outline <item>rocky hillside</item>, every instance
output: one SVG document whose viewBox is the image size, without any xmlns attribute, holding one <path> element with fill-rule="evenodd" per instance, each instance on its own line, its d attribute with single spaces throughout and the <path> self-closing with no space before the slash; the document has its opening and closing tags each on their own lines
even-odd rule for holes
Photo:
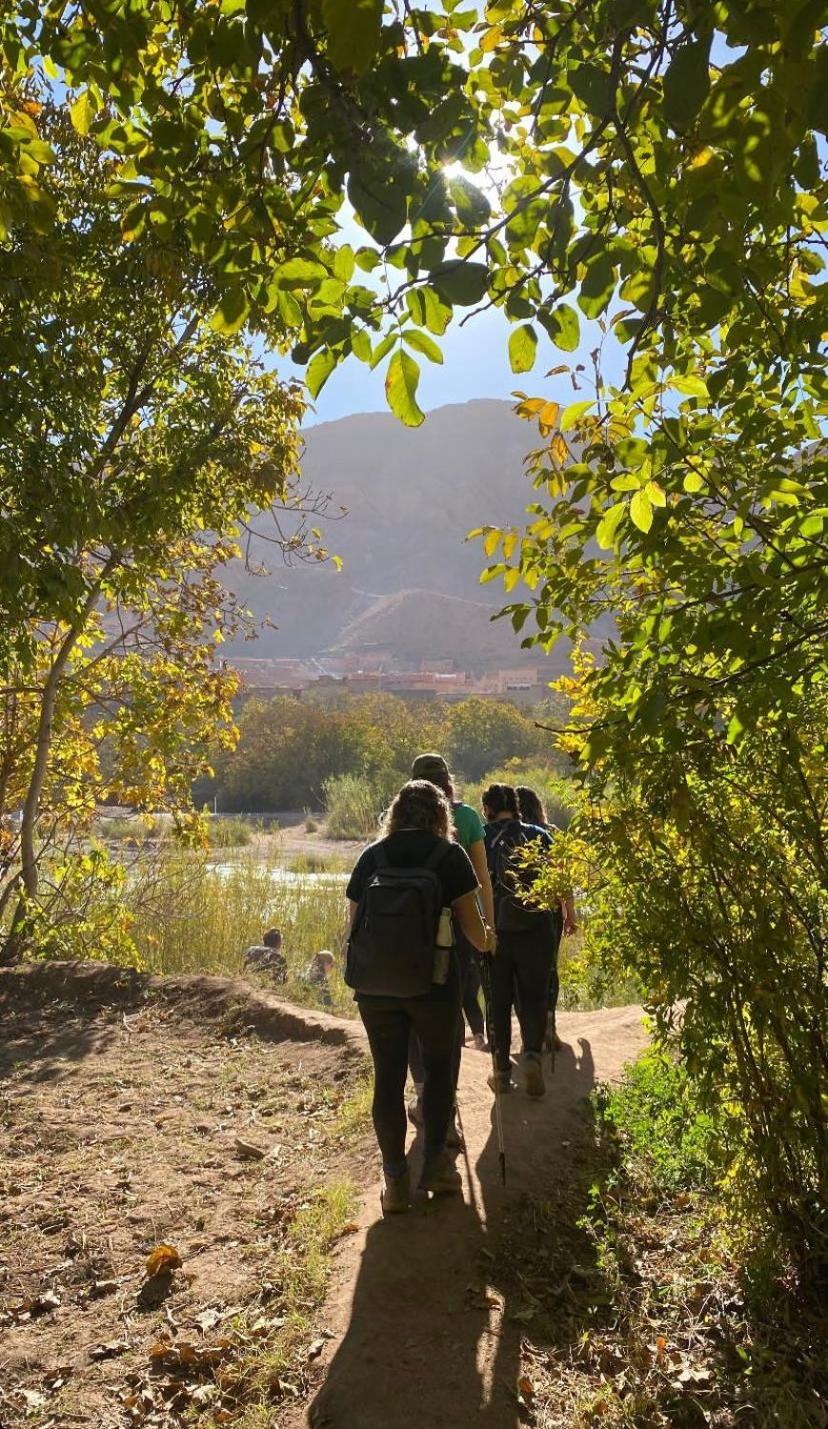
<svg viewBox="0 0 828 1429">
<path fill-rule="evenodd" d="M 275 566 L 269 576 L 255 577 L 238 568 L 231 583 L 261 617 L 273 623 L 243 653 L 265 657 L 312 657 L 327 650 L 390 642 L 401 658 L 453 658 L 464 664 L 517 663 L 522 654 L 508 622 L 489 623 L 503 591 L 480 585 L 481 546 L 465 539 L 470 528 L 490 522 L 502 524 L 519 521 L 533 493 L 523 474 L 523 459 L 533 440 L 533 430 L 513 414 L 510 403 L 483 400 L 437 409 L 419 429 L 406 429 L 389 414 L 358 415 L 308 429 L 302 475 L 311 488 L 332 494 L 329 515 L 323 526 L 328 546 L 342 557 L 343 569 Z M 260 542 L 259 559 L 268 560 L 269 549 Z M 348 513 L 336 520 L 341 506 Z"/>
</svg>

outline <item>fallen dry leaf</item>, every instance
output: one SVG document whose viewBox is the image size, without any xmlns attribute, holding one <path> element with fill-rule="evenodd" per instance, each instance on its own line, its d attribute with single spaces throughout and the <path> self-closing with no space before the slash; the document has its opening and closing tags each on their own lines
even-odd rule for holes
<svg viewBox="0 0 828 1429">
<path fill-rule="evenodd" d="M 146 1275 L 151 1278 L 180 1267 L 182 1263 L 179 1253 L 175 1247 L 166 1243 L 160 1243 L 150 1254 L 146 1263 Z"/>
<path fill-rule="evenodd" d="M 117 1357 L 127 1352 L 130 1348 L 129 1342 L 124 1341 L 112 1341 L 91 1348 L 89 1352 L 89 1358 L 94 1361 L 101 1361 Z"/>
<path fill-rule="evenodd" d="M 241 1159 L 258 1160 L 264 1159 L 266 1154 L 260 1147 L 237 1136 L 234 1139 L 234 1146 L 236 1153 Z"/>
</svg>

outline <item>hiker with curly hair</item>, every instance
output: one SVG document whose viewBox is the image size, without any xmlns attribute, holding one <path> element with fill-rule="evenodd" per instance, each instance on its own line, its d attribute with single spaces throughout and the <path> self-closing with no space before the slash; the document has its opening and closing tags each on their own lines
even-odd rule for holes
<svg viewBox="0 0 828 1429">
<path fill-rule="evenodd" d="M 346 887 L 352 917 L 345 979 L 352 988 L 367 1033 L 374 1066 L 373 1120 L 384 1168 L 383 1213 L 405 1212 L 410 1204 L 411 1186 L 405 1152 L 406 1112 L 404 1099 L 410 1031 L 417 1032 L 423 1055 L 424 1160 L 419 1189 L 436 1194 L 459 1194 L 462 1180 L 445 1146 L 454 1107 L 454 1058 L 461 999 L 460 969 L 451 927 L 454 918 L 471 945 L 482 953 L 494 947 L 493 933 L 480 916 L 478 881 L 467 853 L 452 839 L 452 810 L 443 792 L 427 780 L 412 780 L 402 787 L 383 820 L 379 839 L 362 853 Z"/>
</svg>

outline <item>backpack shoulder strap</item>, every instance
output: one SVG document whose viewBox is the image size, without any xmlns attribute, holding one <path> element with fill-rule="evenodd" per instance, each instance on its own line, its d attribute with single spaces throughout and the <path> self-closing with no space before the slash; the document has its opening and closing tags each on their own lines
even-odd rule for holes
<svg viewBox="0 0 828 1429">
<path fill-rule="evenodd" d="M 375 844 L 373 849 L 374 855 L 375 869 L 383 869 L 389 867 L 389 861 L 386 844 L 386 840 L 383 839 Z"/>
<path fill-rule="evenodd" d="M 437 869 L 447 855 L 452 846 L 451 842 L 442 838 L 423 865 L 427 869 L 434 871 Z"/>
</svg>

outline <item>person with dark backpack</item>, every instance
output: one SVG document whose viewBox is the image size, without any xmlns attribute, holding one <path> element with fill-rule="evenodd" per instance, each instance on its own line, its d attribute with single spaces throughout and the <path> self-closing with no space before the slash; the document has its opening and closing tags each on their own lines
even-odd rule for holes
<svg viewBox="0 0 828 1429">
<path fill-rule="evenodd" d="M 523 1039 L 522 1065 L 527 1094 L 541 1097 L 545 1091 L 542 1063 L 550 980 L 557 942 L 556 913 L 526 905 L 521 896 L 531 884 L 531 876 L 521 865 L 519 851 L 534 843 L 542 850 L 551 846 L 551 838 L 546 829 L 520 821 L 515 788 L 502 784 L 492 784 L 482 796 L 486 827 L 487 856 L 494 894 L 497 953 L 491 964 L 491 1038 L 497 1062 L 492 1085 L 499 1092 L 512 1091 L 510 1052 L 513 1008 L 517 1008 Z"/>
<path fill-rule="evenodd" d="M 491 951 L 495 939 L 479 913 L 477 879 L 466 851 L 449 839 L 453 821 L 447 797 L 428 780 L 412 780 L 402 787 L 384 819 L 380 839 L 362 852 L 346 887 L 352 916 L 345 977 L 354 994 L 368 1038 L 374 1066 L 373 1122 L 383 1162 L 384 1184 L 382 1207 L 385 1214 L 407 1211 L 410 1201 L 410 1178 L 405 1154 L 406 1114 L 404 1098 L 410 1030 L 414 1028 L 422 1049 L 424 1073 L 423 1094 L 424 1160 L 419 1189 L 437 1194 L 458 1194 L 463 1183 L 445 1145 L 454 1106 L 453 1063 L 461 994 L 459 966 L 452 933 L 452 918 L 456 919 L 465 937 L 479 952 Z"/>
<path fill-rule="evenodd" d="M 560 987 L 558 968 L 558 956 L 562 937 L 572 935 L 577 929 L 574 895 L 570 892 L 559 900 L 559 907 L 556 911 L 553 930 L 554 949 L 549 991 L 545 1047 L 554 1055 L 563 1045 L 557 1032 L 557 1009 Z M 544 804 L 538 793 L 528 786 L 518 785 L 516 789 L 520 821 L 545 829 L 553 838 L 559 830 L 548 820 Z"/>
</svg>

